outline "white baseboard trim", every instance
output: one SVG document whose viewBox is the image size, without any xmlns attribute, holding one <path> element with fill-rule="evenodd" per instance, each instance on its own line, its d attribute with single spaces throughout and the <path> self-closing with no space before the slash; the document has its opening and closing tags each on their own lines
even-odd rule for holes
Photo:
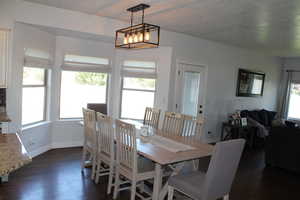
<svg viewBox="0 0 300 200">
<path fill-rule="evenodd" d="M 78 142 L 64 143 L 66 142 L 58 143 L 52 143 L 51 148 L 53 149 L 62 148 L 77 147 L 81 147 L 83 146 L 83 142 L 81 141 L 76 141 Z"/>
<path fill-rule="evenodd" d="M 31 157 L 33 158 L 48 151 L 52 149 L 62 148 L 77 147 L 81 147 L 83 146 L 83 142 L 79 141 L 78 142 L 68 143 L 54 143 L 40 147 L 32 151 L 28 152 Z"/>
<path fill-rule="evenodd" d="M 51 149 L 51 145 L 45 145 L 47 146 L 40 147 L 37 149 L 30 152 L 29 153 L 29 154 L 32 158 L 37 156 L 50 150 Z"/>
</svg>

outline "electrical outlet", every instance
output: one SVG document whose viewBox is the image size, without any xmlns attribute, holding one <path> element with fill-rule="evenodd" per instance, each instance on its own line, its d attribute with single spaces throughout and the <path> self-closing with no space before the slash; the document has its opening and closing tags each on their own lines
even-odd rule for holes
<svg viewBox="0 0 300 200">
<path fill-rule="evenodd" d="M 212 132 L 210 131 L 208 131 L 207 134 L 207 138 L 212 138 L 213 136 Z"/>
</svg>

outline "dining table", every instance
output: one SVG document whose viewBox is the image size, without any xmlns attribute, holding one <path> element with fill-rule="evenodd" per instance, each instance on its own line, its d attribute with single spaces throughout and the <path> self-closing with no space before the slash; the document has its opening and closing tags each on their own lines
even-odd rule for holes
<svg viewBox="0 0 300 200">
<path fill-rule="evenodd" d="M 138 154 L 154 162 L 155 164 L 155 175 L 154 179 L 152 199 L 155 200 L 163 200 L 167 194 L 168 187 L 167 182 L 163 185 L 163 171 L 164 167 L 173 166 L 178 171 L 183 168 L 184 164 L 187 161 L 197 160 L 204 157 L 211 156 L 213 151 L 213 145 L 202 142 L 198 136 L 185 136 L 171 135 L 159 129 L 151 128 L 148 127 L 148 136 L 143 136 L 142 129 L 146 128 L 141 122 L 133 120 L 120 120 L 134 125 L 135 125 L 137 132 L 137 150 Z"/>
</svg>

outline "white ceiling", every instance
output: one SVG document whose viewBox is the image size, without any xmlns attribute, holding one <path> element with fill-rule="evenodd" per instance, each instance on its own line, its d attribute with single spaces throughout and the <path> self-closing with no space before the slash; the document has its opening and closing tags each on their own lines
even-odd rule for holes
<svg viewBox="0 0 300 200">
<path fill-rule="evenodd" d="M 300 0 L 142 0 L 46 0 L 27 0 L 27 1 L 44 4 L 51 6 L 83 12 L 90 14 L 114 18 L 129 22 L 129 14 L 126 9 L 139 3 L 148 3 L 152 7 L 146 10 L 146 22 L 157 24 L 163 28 L 169 30 L 188 34 L 208 39 L 247 48 L 265 50 L 273 53 L 279 56 L 300 56 Z"/>
</svg>

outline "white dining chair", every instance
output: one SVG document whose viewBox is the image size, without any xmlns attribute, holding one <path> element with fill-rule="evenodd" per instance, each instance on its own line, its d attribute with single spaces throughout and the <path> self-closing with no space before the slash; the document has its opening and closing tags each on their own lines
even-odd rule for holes
<svg viewBox="0 0 300 200">
<path fill-rule="evenodd" d="M 178 113 L 172 112 L 165 112 L 162 128 L 162 132 L 163 134 L 172 135 L 181 135 L 183 127 L 184 119 L 184 115 Z"/>
<path fill-rule="evenodd" d="M 89 160 L 91 161 L 92 167 L 91 179 L 95 179 L 96 159 L 97 143 L 96 124 L 96 115 L 95 111 L 83 108 L 83 112 L 84 130 L 84 138 L 83 151 L 81 165 L 81 167 L 82 173 L 85 166 L 86 161 L 88 158 L 87 156 L 89 155 Z"/>
<path fill-rule="evenodd" d="M 116 172 L 115 181 L 114 194 L 113 198 L 116 199 L 119 191 L 120 183 L 120 174 L 131 182 L 131 200 L 134 200 L 136 195 L 141 198 L 146 200 L 142 195 L 136 192 L 136 186 L 141 182 L 143 186 L 143 181 L 149 179 L 153 179 L 155 175 L 154 166 L 153 162 L 145 158 L 138 155 L 137 151 L 136 130 L 134 125 L 123 122 L 119 120 L 116 120 L 116 139 L 117 143 L 116 164 Z M 151 194 L 148 194 L 150 196 L 147 200 L 151 198 Z"/>
<path fill-rule="evenodd" d="M 154 108 L 146 107 L 144 118 L 143 124 L 157 129 L 159 124 L 160 114 L 161 110 L 156 108 Z"/>
<path fill-rule="evenodd" d="M 98 183 L 99 181 L 100 176 L 109 175 L 107 194 L 111 194 L 111 189 L 113 185 L 112 180 L 113 182 L 114 169 L 115 163 L 114 132 L 113 123 L 113 119 L 110 117 L 101 113 L 97 112 L 96 114 L 96 118 L 98 127 L 97 134 L 98 132 L 97 149 L 97 153 L 96 158 L 97 162 L 96 171 L 96 177 L 95 182 Z M 108 166 L 108 169 L 107 167 L 103 166 Z"/>
<path fill-rule="evenodd" d="M 202 134 L 202 129 L 204 121 L 202 117 L 195 117 L 188 115 L 184 115 L 183 118 L 184 118 L 183 127 L 181 135 L 184 136 L 194 136 L 198 138 L 196 139 L 200 139 Z"/>
<path fill-rule="evenodd" d="M 174 189 L 184 194 L 193 199 L 198 200 L 215 200 L 221 198 L 229 200 L 229 194 L 239 163 L 244 148 L 245 142 L 244 138 L 216 143 L 207 173 L 204 173 L 199 171 L 186 174 L 182 174 L 171 177 L 168 182 L 168 200 L 172 200 L 173 198 Z"/>
<path fill-rule="evenodd" d="M 188 115 L 184 115 L 183 117 L 184 119 L 183 128 L 180 136 L 187 137 L 187 139 L 191 139 L 196 140 L 194 139 L 201 140 L 202 132 L 204 121 L 202 117 L 196 117 Z M 185 162 L 184 170 L 183 168 L 182 171 L 186 172 L 186 171 L 191 169 L 192 167 L 192 170 L 198 170 L 199 163 L 199 159 L 194 160 L 189 162 Z M 192 139 L 191 137 L 192 135 Z"/>
</svg>

